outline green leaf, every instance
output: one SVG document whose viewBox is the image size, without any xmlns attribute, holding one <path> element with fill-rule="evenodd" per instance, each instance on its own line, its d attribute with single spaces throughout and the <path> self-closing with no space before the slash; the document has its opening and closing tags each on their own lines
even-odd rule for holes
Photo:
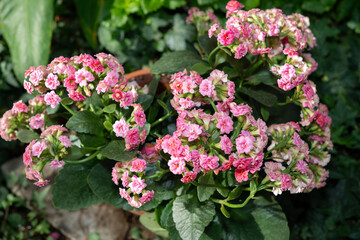
<svg viewBox="0 0 360 240">
<path fill-rule="evenodd" d="M 225 51 L 219 50 L 221 51 L 218 51 L 215 57 L 215 66 L 219 65 L 225 62 L 227 58 L 227 53 Z"/>
<path fill-rule="evenodd" d="M 33 131 L 26 129 L 22 129 L 16 133 L 16 135 L 19 140 L 20 141 L 24 143 L 29 143 L 33 140 L 38 139 L 40 137 L 39 134 Z"/>
<path fill-rule="evenodd" d="M 92 48 L 95 49 L 97 48 L 97 33 L 98 25 L 100 20 L 102 9 L 104 4 L 104 0 L 75 0 L 75 4 L 80 23 L 83 32 L 87 40 Z"/>
<path fill-rule="evenodd" d="M 173 218 L 177 230 L 182 239 L 193 240 L 198 240 L 203 233 L 206 226 L 212 221 L 215 214 L 215 206 L 211 201 L 207 201 L 203 203 L 200 203 L 195 196 L 187 194 L 187 195 L 178 196 L 175 200 L 173 204 Z"/>
<path fill-rule="evenodd" d="M 255 74 L 250 76 L 246 79 L 247 83 L 251 84 L 252 85 L 257 85 L 262 83 L 266 85 L 275 85 L 276 83 L 276 81 L 273 75 L 268 71 L 261 71 Z"/>
<path fill-rule="evenodd" d="M 228 210 L 231 216 L 230 220 L 220 215 L 218 215 L 222 224 L 222 238 L 225 240 L 235 239 L 244 240 L 261 240 L 259 239 L 270 240 L 274 239 L 281 240 L 285 240 L 289 239 L 289 229 L 285 215 L 282 211 L 280 206 L 272 197 L 268 199 L 261 196 L 259 197 L 241 209 L 230 209 Z"/>
<path fill-rule="evenodd" d="M 103 112 L 108 113 L 114 113 L 116 109 L 116 104 L 111 104 L 103 108 Z"/>
<path fill-rule="evenodd" d="M 301 6 L 303 10 L 305 10 L 311 12 L 320 14 L 325 12 L 327 11 L 325 7 L 318 1 L 307 1 L 303 2 L 302 6 Z"/>
<path fill-rule="evenodd" d="M 103 123 L 101 119 L 95 114 L 93 112 L 87 111 L 82 111 L 78 112 L 70 118 L 66 124 L 66 127 L 76 132 L 81 133 L 100 134 L 103 130 Z"/>
<path fill-rule="evenodd" d="M 89 207 L 90 206 L 102 202 L 92 191 L 87 183 L 87 179 L 90 172 L 93 166 L 93 162 L 89 162 L 84 164 L 67 164 L 61 169 L 59 173 L 55 179 L 55 183 L 52 190 L 53 203 L 55 207 L 61 209 L 76 210 Z"/>
<path fill-rule="evenodd" d="M 153 212 L 146 212 L 142 215 L 141 215 L 139 219 L 141 224 L 149 230 L 159 236 L 166 238 L 169 236 L 167 230 L 163 228 L 158 224 L 156 220 L 155 213 Z"/>
<path fill-rule="evenodd" d="M 160 77 L 161 76 L 157 75 L 155 76 L 154 76 L 149 85 L 149 92 L 148 94 L 154 97 L 155 97 L 157 90 L 160 78 Z"/>
<path fill-rule="evenodd" d="M 164 39 L 166 44 L 171 50 L 176 51 L 181 51 L 186 49 L 187 40 L 188 41 L 192 41 L 195 36 L 195 29 L 192 25 L 186 24 L 186 23 L 183 17 L 179 14 L 175 14 L 173 18 L 173 28 L 171 29 L 165 34 Z"/>
<path fill-rule="evenodd" d="M 136 155 L 137 151 L 137 149 L 136 149 L 129 151 L 125 151 L 125 141 L 123 140 L 114 140 L 110 142 L 110 143 L 100 150 L 100 154 L 107 158 L 118 161 L 130 161 Z"/>
<path fill-rule="evenodd" d="M 242 3 L 245 5 L 245 9 L 247 10 L 255 8 L 259 6 L 260 4 L 260 0 L 246 0 Z"/>
<path fill-rule="evenodd" d="M 95 232 L 94 234 L 94 232 L 90 234 L 88 239 L 86 240 L 100 240 L 100 234 Z"/>
<path fill-rule="evenodd" d="M 50 52 L 50 46 L 52 34 L 54 13 L 53 11 L 54 7 L 53 0 L 2 0 L 0 3 L 0 25 L 1 31 L 9 47 L 12 61 L 14 65 L 14 69 L 17 79 L 22 82 L 24 78 L 24 71 L 31 66 L 47 65 Z"/>
<path fill-rule="evenodd" d="M 215 182 L 213 178 L 213 172 L 208 172 L 208 173 L 200 177 L 198 181 L 197 191 L 198 197 L 200 202 L 203 202 L 209 199 L 214 192 L 216 191 Z"/>
<path fill-rule="evenodd" d="M 137 103 L 139 103 L 142 107 L 145 112 L 149 107 L 150 107 L 152 102 L 153 102 L 154 97 L 150 95 L 146 94 L 140 94 L 139 96 L 138 94 Z"/>
<path fill-rule="evenodd" d="M 244 94 L 254 99 L 258 102 L 266 106 L 270 107 L 274 105 L 276 103 L 277 99 L 276 95 L 266 92 L 262 90 L 255 90 L 249 89 L 242 87 L 239 91 Z"/>
<path fill-rule="evenodd" d="M 216 0 L 197 0 L 198 4 L 201 5 L 213 4 L 215 1 Z"/>
<path fill-rule="evenodd" d="M 61 101 L 61 103 L 65 105 L 69 105 L 73 104 L 73 100 L 71 98 L 67 97 L 65 99 L 64 97 Z"/>
<path fill-rule="evenodd" d="M 269 117 L 270 114 L 268 110 L 262 107 L 261 108 L 261 114 L 263 118 L 264 121 L 266 121 L 270 118 Z"/>
<path fill-rule="evenodd" d="M 190 51 L 180 51 L 178 52 L 173 52 L 164 54 L 156 63 L 152 65 L 151 70 L 152 73 L 159 74 L 164 74 L 168 73 L 170 74 L 182 71 L 185 69 L 189 70 L 193 65 L 201 61 L 201 60 L 200 56 Z"/>
<path fill-rule="evenodd" d="M 195 71 L 201 75 L 206 73 L 207 72 L 212 69 L 210 65 L 207 63 L 202 61 L 202 62 L 197 63 L 191 67 L 191 70 Z"/>
<path fill-rule="evenodd" d="M 206 55 L 209 55 L 213 49 L 215 49 L 217 46 L 217 42 L 215 37 L 211 38 L 208 37 L 208 35 L 203 35 L 198 38 L 198 40 L 199 44 L 204 51 Z"/>
<path fill-rule="evenodd" d="M 223 206 L 222 204 L 220 209 L 222 213 L 226 218 L 230 218 L 230 214 L 226 209 L 224 205 Z"/>
<path fill-rule="evenodd" d="M 108 121 L 104 121 L 103 126 L 104 124 L 105 129 L 111 132 L 112 132 L 113 128 L 113 127 L 112 123 Z"/>
<path fill-rule="evenodd" d="M 82 144 L 87 147 L 91 147 L 94 148 L 105 145 L 106 144 L 106 140 L 103 136 L 99 136 L 88 134 L 78 134 L 78 136 Z"/>
<path fill-rule="evenodd" d="M 165 0 L 140 0 L 140 4 L 142 9 L 145 14 L 147 14 L 149 13 L 157 10 L 163 5 L 164 1 Z"/>
<path fill-rule="evenodd" d="M 165 0 L 164 2 L 164 6 L 170 9 L 175 9 L 182 6 L 186 5 L 186 1 L 184 0 Z"/>
<path fill-rule="evenodd" d="M 229 201 L 239 198 L 242 193 L 243 189 L 243 186 L 240 185 L 236 187 L 229 193 L 229 195 L 227 199 Z"/>
<path fill-rule="evenodd" d="M 165 207 L 162 212 L 160 218 L 160 226 L 165 227 L 163 228 L 167 228 L 167 226 L 168 218 L 171 217 L 172 219 L 172 213 L 173 201 L 170 201 Z"/>
</svg>

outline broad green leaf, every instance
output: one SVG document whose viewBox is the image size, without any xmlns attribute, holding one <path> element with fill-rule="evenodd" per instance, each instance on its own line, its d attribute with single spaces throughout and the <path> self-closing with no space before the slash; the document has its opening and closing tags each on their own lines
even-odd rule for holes
<svg viewBox="0 0 360 240">
<path fill-rule="evenodd" d="M 114 140 L 110 142 L 110 143 L 100 150 L 100 154 L 107 158 L 118 161 L 130 161 L 136 155 L 137 151 L 137 149 L 132 150 L 130 151 L 126 151 L 125 148 L 125 141 L 123 140 Z"/>
<path fill-rule="evenodd" d="M 113 126 L 111 122 L 109 121 L 104 121 L 103 126 L 104 124 L 105 129 L 111 132 L 113 131 Z"/>
<path fill-rule="evenodd" d="M 285 215 L 282 211 L 280 205 L 275 201 L 273 197 L 267 199 L 262 196 L 260 196 L 241 209 L 228 209 L 231 216 L 230 220 L 219 214 L 219 216 L 223 229 L 222 234 L 224 240 L 231 240 L 235 239 L 242 240 L 256 240 L 260 239 L 269 240 L 275 239 L 280 240 L 285 240 L 289 239 L 289 229 Z"/>
<path fill-rule="evenodd" d="M 247 10 L 255 8 L 259 6 L 260 4 L 260 0 L 244 0 L 246 1 L 242 2 L 245 6 L 246 11 Z"/>
<path fill-rule="evenodd" d="M 217 1 L 215 0 L 197 0 L 198 4 L 201 5 L 213 4 L 213 3 Z"/>
<path fill-rule="evenodd" d="M 140 0 L 140 4 L 142 9 L 145 14 L 147 14 L 154 11 L 158 10 L 163 4 L 165 0 Z"/>
<path fill-rule="evenodd" d="M 161 76 L 157 75 L 153 77 L 150 84 L 149 85 L 149 92 L 148 94 L 154 97 L 155 97 L 157 90 L 160 78 L 160 77 Z"/>
<path fill-rule="evenodd" d="M 22 129 L 16 133 L 16 135 L 19 140 L 20 141 L 24 143 L 30 143 L 31 141 L 36 139 L 40 137 L 39 134 L 33 131 L 26 129 Z"/>
<path fill-rule="evenodd" d="M 181 51 L 177 52 L 173 52 L 164 54 L 157 62 L 152 65 L 151 70 L 152 73 L 158 74 L 165 73 L 163 74 L 170 73 L 174 73 L 182 71 L 185 69 L 189 70 L 193 65 L 201 61 L 201 60 L 200 56 L 190 51 Z"/>
<path fill-rule="evenodd" d="M 165 238 L 169 236 L 167 230 L 163 228 L 157 223 L 156 218 L 154 212 L 147 212 L 140 216 L 140 223 L 144 226 L 149 230 L 157 235 Z"/>
<path fill-rule="evenodd" d="M 64 97 L 61 101 L 61 103 L 65 105 L 69 105 L 73 104 L 73 100 L 71 98 L 67 97 L 65 99 Z"/>
<path fill-rule="evenodd" d="M 225 62 L 227 58 L 228 55 L 227 54 L 225 51 L 219 50 L 221 51 L 218 51 L 215 57 L 215 66 L 219 65 Z"/>
<path fill-rule="evenodd" d="M 276 95 L 266 92 L 262 90 L 255 90 L 244 88 L 242 88 L 241 87 L 240 92 L 254 99 L 258 102 L 266 106 L 270 107 L 274 105 L 276 103 L 277 99 Z"/>
<path fill-rule="evenodd" d="M 186 42 L 189 41 L 193 40 L 195 36 L 195 29 L 192 25 L 186 24 L 186 23 L 183 17 L 179 14 L 175 14 L 173 18 L 173 28 L 171 29 L 165 34 L 164 39 L 166 44 L 171 50 L 176 51 L 181 51 L 186 49 Z"/>
<path fill-rule="evenodd" d="M 164 2 L 164 6 L 170 9 L 175 9 L 182 6 L 186 5 L 186 1 L 184 0 L 165 0 Z"/>
<path fill-rule="evenodd" d="M 267 71 L 261 71 L 253 75 L 249 76 L 246 80 L 246 82 L 252 85 L 257 85 L 261 83 L 265 84 L 266 85 L 275 85 L 276 83 L 276 81 L 274 77 L 270 72 L 266 70 Z"/>
<path fill-rule="evenodd" d="M 81 133 L 97 134 L 102 132 L 103 130 L 103 124 L 101 119 L 96 115 L 92 112 L 88 111 L 81 111 L 79 112 L 78 112 L 70 118 L 66 124 L 66 127 L 76 132 Z"/>
<path fill-rule="evenodd" d="M 203 203 L 200 203 L 195 196 L 188 194 L 186 195 L 178 196 L 175 200 L 173 204 L 173 218 L 177 230 L 182 239 L 193 240 L 198 240 L 203 233 L 205 228 L 213 219 L 215 215 L 215 206 L 211 201 L 207 201 Z"/>
<path fill-rule="evenodd" d="M 54 7 L 53 0 L 0 0 L 0 29 L 9 47 L 12 61 L 17 79 L 22 82 L 24 78 L 24 71 L 31 66 L 47 65 L 50 52 L 50 46 L 52 34 L 54 13 L 53 11 Z"/>
<path fill-rule="evenodd" d="M 328 10 L 318 1 L 309 0 L 311 1 L 305 1 L 303 2 L 301 7 L 305 10 L 311 12 L 320 14 L 325 12 Z"/>
<path fill-rule="evenodd" d="M 207 72 L 212 69 L 210 65 L 207 63 L 202 61 L 197 63 L 191 67 L 191 70 L 195 71 L 201 75 L 206 73 Z"/>
<path fill-rule="evenodd" d="M 103 112 L 107 113 L 111 113 L 115 112 L 116 108 L 116 104 L 111 104 L 103 108 Z"/>
<path fill-rule="evenodd" d="M 227 199 L 229 201 L 239 198 L 242 193 L 243 189 L 243 187 L 244 186 L 240 185 L 236 187 L 229 193 L 229 195 Z"/>
<path fill-rule="evenodd" d="M 60 171 L 55 180 L 52 191 L 53 203 L 55 207 L 61 209 L 76 210 L 89 207 L 90 206 L 102 202 L 92 191 L 87 183 L 87 179 L 90 172 L 93 166 L 93 161 L 82 164 L 66 164 Z"/>
<path fill-rule="evenodd" d="M 208 37 L 208 35 L 203 35 L 198 38 L 198 40 L 199 44 L 206 55 L 209 55 L 213 49 L 215 49 L 217 45 L 217 42 L 215 37 L 211 38 Z"/>
<path fill-rule="evenodd" d="M 261 114 L 263 118 L 264 121 L 267 121 L 269 119 L 269 115 L 270 115 L 269 111 L 263 107 L 261 107 Z"/>
<path fill-rule="evenodd" d="M 79 133 L 78 136 L 82 144 L 87 147 L 91 147 L 94 148 L 102 146 L 106 144 L 106 140 L 103 136 L 99 136 L 88 134 L 83 134 Z"/>
<path fill-rule="evenodd" d="M 170 217 L 172 217 L 172 213 L 173 201 L 170 201 L 165 207 L 162 212 L 160 218 L 160 226 L 163 226 L 161 227 L 167 228 L 167 224 L 169 216 Z"/>
<path fill-rule="evenodd" d="M 200 177 L 199 180 L 197 188 L 197 192 L 198 196 L 200 202 L 203 202 L 209 199 L 214 192 L 216 191 L 215 182 L 213 178 L 213 173 L 212 171 Z"/>
<path fill-rule="evenodd" d="M 140 94 L 137 99 L 137 103 L 139 103 L 142 107 L 145 112 L 149 107 L 150 107 L 152 102 L 153 102 L 154 97 L 150 95 L 146 94 Z"/>
<path fill-rule="evenodd" d="M 82 30 L 87 40 L 92 48 L 96 49 L 97 47 L 97 33 L 98 25 L 100 20 L 102 9 L 104 4 L 104 0 L 75 0 L 75 4 L 78 16 Z"/>
</svg>

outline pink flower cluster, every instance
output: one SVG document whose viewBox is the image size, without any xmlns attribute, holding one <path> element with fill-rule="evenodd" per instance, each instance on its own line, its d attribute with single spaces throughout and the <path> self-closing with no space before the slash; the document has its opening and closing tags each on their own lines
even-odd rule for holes
<svg viewBox="0 0 360 240">
<path fill-rule="evenodd" d="M 155 191 L 151 191 L 144 189 L 148 186 L 142 178 L 145 174 L 145 171 L 147 162 L 145 160 L 137 158 L 133 158 L 130 162 L 117 162 L 112 170 L 112 179 L 115 184 L 119 185 L 120 180 L 123 187 L 124 188 L 120 187 L 119 190 L 120 196 L 128 201 L 129 205 L 136 208 L 140 208 L 144 204 L 152 199 Z"/>
<path fill-rule="evenodd" d="M 302 130 L 298 124 L 293 122 L 282 124 L 274 124 L 269 127 L 268 132 L 271 137 L 272 141 L 268 149 L 271 153 L 273 161 L 269 161 L 265 162 L 265 171 L 270 181 L 274 182 L 273 193 L 276 195 L 280 194 L 284 191 L 288 190 L 292 193 L 308 192 L 315 188 L 319 188 L 325 186 L 325 181 L 328 175 L 328 171 L 323 168 L 326 164 L 321 164 L 312 160 L 312 154 L 320 149 L 315 150 L 306 143 L 311 139 L 306 134 L 302 134 Z M 301 135 L 307 141 L 302 140 Z"/>
<path fill-rule="evenodd" d="M 220 44 L 227 47 L 235 54 L 235 58 L 241 58 L 249 52 L 254 55 L 262 55 L 266 54 L 271 58 L 281 53 L 284 48 L 289 48 L 297 51 L 307 48 L 311 48 L 316 45 L 316 40 L 309 28 L 309 19 L 299 14 L 295 14 L 287 16 L 279 9 L 272 9 L 264 11 L 257 9 L 253 9 L 246 11 L 241 9 L 245 6 L 236 1 L 229 1 L 226 7 L 227 11 L 227 18 L 226 27 L 224 30 L 217 24 L 212 25 L 208 31 L 209 37 L 216 36 Z"/>
<path fill-rule="evenodd" d="M 267 144 L 266 125 L 261 119 L 255 120 L 251 114 L 252 110 L 248 105 L 232 102 L 234 93 L 229 86 L 233 86 L 233 82 L 227 79 L 227 75 L 218 70 L 214 70 L 207 79 L 203 80 L 196 72 L 191 72 L 189 77 L 182 72 L 173 75 L 170 86 L 174 96 L 172 103 L 179 114 L 177 121 L 177 130 L 172 135 L 167 135 L 162 138 L 157 140 L 157 148 L 170 156 L 168 163 L 170 171 L 174 174 L 180 174 L 184 177 L 180 180 L 184 183 L 194 181 L 200 172 L 206 173 L 212 170 L 217 174 L 220 171 L 226 171 L 234 167 L 235 171 L 235 176 L 238 182 L 247 181 L 249 173 L 253 174 L 260 169 L 264 155 L 263 150 Z M 201 106 L 210 102 L 205 99 L 217 102 L 215 114 L 206 113 L 203 109 L 196 109 L 195 106 Z M 190 96 L 194 104 L 192 107 L 184 107 L 180 104 L 180 100 Z M 206 91 L 202 93 L 202 85 L 207 84 Z M 185 91 L 187 85 L 193 85 L 190 89 Z M 213 91 L 208 96 L 207 91 Z"/>
<path fill-rule="evenodd" d="M 204 11 L 200 11 L 197 7 L 194 7 L 188 10 L 188 16 L 186 19 L 186 23 L 189 24 L 193 24 L 197 27 L 198 35 L 202 35 L 206 34 L 207 30 L 208 30 L 210 25 L 216 24 L 220 24 L 216 16 L 209 10 L 208 9 L 205 13 Z"/>
<path fill-rule="evenodd" d="M 30 95 L 36 90 L 44 95 L 44 100 L 47 105 L 54 108 L 62 101 L 58 93 L 65 89 L 67 94 L 73 101 L 83 101 L 90 97 L 95 89 L 98 94 L 105 93 L 111 94 L 114 100 L 120 103 L 121 107 L 125 107 L 129 106 L 136 101 L 137 95 L 136 90 L 127 88 L 127 80 L 121 76 L 124 75 L 124 69 L 118 62 L 116 58 L 109 54 L 100 53 L 93 57 L 87 54 L 83 54 L 69 58 L 61 57 L 55 58 L 48 66 L 31 67 L 26 71 L 25 76 L 24 87 Z"/>
<path fill-rule="evenodd" d="M 190 73 L 188 76 L 186 70 L 175 74 L 171 77 L 170 85 L 172 92 L 174 96 L 171 102 L 172 106 L 179 112 L 196 107 L 199 107 L 210 103 L 210 101 L 221 101 L 219 107 L 221 108 L 227 104 L 233 101 L 234 97 L 235 89 L 235 84 L 231 81 L 228 80 L 227 76 L 224 72 L 215 69 L 211 72 L 209 78 L 203 79 L 199 74 L 194 71 L 190 71 Z"/>
<path fill-rule="evenodd" d="M 64 161 L 59 160 L 67 153 L 66 149 L 72 146 L 71 142 L 68 136 L 62 134 L 68 131 L 67 129 L 59 125 L 53 125 L 44 130 L 41 134 L 39 139 L 34 140 L 27 146 L 23 155 L 23 163 L 25 164 L 26 168 L 25 167 L 26 177 L 30 180 L 38 181 L 34 184 L 40 187 L 45 186 L 50 182 L 48 180 L 44 180 L 42 171 L 46 164 L 47 165 L 53 168 L 60 168 L 65 164 Z"/>
<path fill-rule="evenodd" d="M 131 116 L 127 121 L 125 118 L 120 118 L 122 119 L 116 121 L 113 125 L 113 130 L 116 136 L 119 137 L 125 138 L 125 142 L 126 146 L 125 150 L 129 151 L 137 147 L 140 143 L 144 144 L 146 137 L 146 131 L 144 125 L 146 121 L 146 117 L 143 109 L 140 104 L 131 104 L 134 109 Z"/>
<path fill-rule="evenodd" d="M 0 118 L 0 135 L 5 141 L 9 141 L 16 140 L 17 138 L 16 134 L 19 130 L 24 129 L 31 129 L 36 130 L 44 128 L 44 118 L 46 105 L 45 104 L 43 96 L 38 96 L 33 99 L 29 101 L 29 105 L 27 105 L 21 101 L 14 103 L 12 109 L 5 112 L 2 118 Z"/>
</svg>

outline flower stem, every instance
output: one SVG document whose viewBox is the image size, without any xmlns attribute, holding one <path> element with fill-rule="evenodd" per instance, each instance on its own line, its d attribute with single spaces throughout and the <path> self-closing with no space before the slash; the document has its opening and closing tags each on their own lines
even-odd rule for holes
<svg viewBox="0 0 360 240">
<path fill-rule="evenodd" d="M 157 125 L 173 115 L 175 113 L 174 109 L 173 111 L 169 112 L 164 116 L 151 124 L 151 128 Z"/>
<path fill-rule="evenodd" d="M 244 202 L 240 204 L 234 204 L 230 203 L 225 200 L 222 200 L 214 198 L 209 198 L 214 202 L 220 204 L 222 204 L 228 207 L 233 208 L 241 208 L 245 206 L 249 201 L 251 199 L 254 197 L 255 193 L 250 193 L 250 195 L 246 198 Z"/>
<path fill-rule="evenodd" d="M 61 102 L 61 104 L 67 111 L 73 115 L 75 115 L 75 112 L 73 111 L 67 106 Z"/>
<path fill-rule="evenodd" d="M 215 52 L 219 50 L 221 47 L 219 44 L 215 49 L 213 49 L 211 53 L 210 53 L 208 57 L 208 61 L 210 65 L 210 66 L 214 67 L 211 59 Z"/>
<path fill-rule="evenodd" d="M 83 159 L 77 160 L 71 161 L 73 160 L 63 160 L 67 163 L 74 164 L 84 163 L 87 162 L 91 160 L 97 156 L 99 154 L 100 150 L 98 150 L 89 156 Z"/>
</svg>

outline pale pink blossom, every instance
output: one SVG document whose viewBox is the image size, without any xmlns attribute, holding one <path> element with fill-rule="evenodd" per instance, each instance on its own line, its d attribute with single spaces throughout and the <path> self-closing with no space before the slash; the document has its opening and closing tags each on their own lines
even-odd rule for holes
<svg viewBox="0 0 360 240">
<path fill-rule="evenodd" d="M 110 89 L 109 85 L 104 81 L 106 80 L 101 80 L 103 81 L 99 81 L 98 86 L 97 84 L 96 90 L 98 94 L 103 93 L 105 93 L 109 91 Z"/>
<path fill-rule="evenodd" d="M 252 111 L 251 107 L 245 104 L 242 104 L 236 105 L 236 103 L 232 103 L 231 105 L 230 103 L 230 107 L 231 109 L 230 110 L 233 114 L 235 117 L 243 115 L 250 114 L 252 113 Z"/>
<path fill-rule="evenodd" d="M 142 127 L 143 127 L 146 121 L 146 116 L 142 108 L 136 108 L 136 109 L 133 114 L 134 116 L 134 120 L 136 123 L 138 125 Z"/>
<path fill-rule="evenodd" d="M 208 33 L 209 38 L 211 38 L 217 30 L 218 29 L 220 28 L 219 24 L 213 24 L 210 28 L 208 32 Z"/>
<path fill-rule="evenodd" d="M 123 96 L 122 100 L 120 104 L 120 106 L 125 108 L 125 107 L 129 106 L 134 102 L 134 98 L 132 93 L 130 92 L 126 92 Z"/>
<path fill-rule="evenodd" d="M 221 114 L 216 114 L 216 118 L 217 122 L 216 126 L 219 130 L 220 129 L 221 134 L 227 133 L 228 135 L 233 129 L 233 122 L 230 116 L 227 115 L 223 113 Z"/>
<path fill-rule="evenodd" d="M 139 208 L 144 204 L 137 198 L 139 197 L 132 197 L 128 202 L 130 206 L 135 208 Z"/>
<path fill-rule="evenodd" d="M 50 73 L 47 77 L 47 79 L 45 81 L 45 85 L 48 89 L 53 90 L 55 90 L 60 84 L 60 82 L 58 80 L 58 76 L 53 74 L 54 73 Z"/>
<path fill-rule="evenodd" d="M 236 50 L 234 58 L 239 59 L 240 59 L 246 55 L 248 50 L 247 46 L 244 44 L 239 44 L 239 45 L 236 49 Z"/>
<path fill-rule="evenodd" d="M 114 70 L 110 71 L 108 71 L 106 77 L 105 76 L 104 81 L 108 86 L 113 87 L 118 83 L 119 77 L 119 73 Z"/>
<path fill-rule="evenodd" d="M 142 177 L 138 177 L 135 175 L 133 175 L 131 179 L 132 181 L 129 185 L 130 188 L 133 193 L 140 194 L 142 191 L 147 185 L 145 182 L 146 181 L 140 178 Z"/>
<path fill-rule="evenodd" d="M 281 186 L 282 190 L 287 190 L 291 188 L 292 186 L 293 185 L 291 176 L 288 174 L 282 174 L 281 177 Z"/>
<path fill-rule="evenodd" d="M 128 151 L 133 149 L 137 147 L 140 142 L 139 138 L 140 136 L 140 135 L 137 128 L 134 128 L 128 131 L 127 131 L 125 139 L 126 149 L 124 149 Z"/>
<path fill-rule="evenodd" d="M 298 133 L 295 132 L 293 136 L 293 143 L 299 148 L 301 148 L 303 144 L 303 142 L 300 137 Z"/>
<path fill-rule="evenodd" d="M 146 191 L 139 200 L 142 204 L 143 204 L 150 201 L 153 197 L 154 195 L 154 191 Z"/>
<path fill-rule="evenodd" d="M 55 159 L 53 160 L 49 163 L 50 168 L 51 167 L 57 169 L 63 167 L 65 163 L 64 161 L 60 161 L 57 159 Z"/>
<path fill-rule="evenodd" d="M 23 155 L 23 162 L 25 166 L 29 166 L 32 161 L 31 147 L 33 146 L 31 146 L 34 142 L 35 144 L 35 140 L 27 146 L 25 151 Z"/>
<path fill-rule="evenodd" d="M 75 77 L 72 73 L 71 75 L 68 75 L 68 77 L 64 79 L 63 85 L 65 86 L 68 91 L 74 90 L 78 87 L 78 83 L 77 85 Z"/>
<path fill-rule="evenodd" d="M 51 108 L 55 108 L 61 101 L 61 99 L 54 91 L 50 91 L 52 92 L 47 93 L 44 98 L 44 102 L 45 100 L 46 105 L 51 106 Z"/>
<path fill-rule="evenodd" d="M 25 80 L 24 81 L 24 89 L 30 94 L 32 94 L 34 90 L 34 89 L 33 85 L 29 82 Z"/>
<path fill-rule="evenodd" d="M 136 159 L 132 161 L 132 164 L 130 170 L 132 172 L 143 172 L 146 167 L 146 161 L 142 159 L 136 158 Z"/>
<path fill-rule="evenodd" d="M 232 150 L 233 146 L 233 145 L 229 137 L 225 135 L 224 136 L 220 136 L 221 141 L 220 139 L 221 148 L 225 153 L 226 154 L 230 154 Z"/>
<path fill-rule="evenodd" d="M 204 154 L 200 154 L 200 165 L 203 169 L 208 170 L 213 170 L 219 167 L 219 158 L 216 156 L 208 156 Z"/>
<path fill-rule="evenodd" d="M 30 118 L 29 117 L 29 122 L 30 128 L 35 129 L 39 129 L 44 126 L 44 122 L 43 117 L 41 114 L 36 114 L 36 115 Z"/>
<path fill-rule="evenodd" d="M 95 80 L 95 79 L 92 73 L 88 71 L 84 68 L 83 68 L 75 72 L 75 82 L 77 83 L 82 87 L 87 86 L 88 82 L 91 82 Z"/>
<path fill-rule="evenodd" d="M 127 193 L 125 189 L 121 188 L 119 188 L 119 192 L 120 196 L 128 201 L 132 200 L 131 199 L 130 195 Z"/>
<path fill-rule="evenodd" d="M 78 91 L 76 91 L 70 90 L 68 95 L 70 99 L 71 98 L 74 101 L 83 101 L 87 99 L 85 96 Z"/>
<path fill-rule="evenodd" d="M 189 142 L 196 140 L 200 135 L 201 134 L 203 129 L 200 125 L 196 124 L 187 124 L 185 129 L 182 134 L 183 134 L 183 136 L 187 137 Z"/>
<path fill-rule="evenodd" d="M 195 107 L 195 102 L 193 101 L 188 97 L 184 98 L 180 98 L 179 103 L 180 106 L 184 109 L 190 109 L 194 107 Z"/>
<path fill-rule="evenodd" d="M 243 130 L 239 136 L 236 140 L 236 148 L 238 153 L 244 153 L 249 154 L 252 149 L 254 149 L 254 143 L 255 139 L 251 134 L 250 132 Z"/>
<path fill-rule="evenodd" d="M 35 156 L 39 158 L 42 153 L 47 147 L 47 146 L 44 140 L 40 141 L 38 141 L 33 145 L 31 150 L 32 154 L 32 156 Z"/>
<path fill-rule="evenodd" d="M 11 110 L 12 113 L 15 114 L 29 111 L 29 109 L 27 105 L 22 102 L 22 100 L 18 100 L 20 101 L 13 103 L 13 106 Z"/>
<path fill-rule="evenodd" d="M 162 144 L 161 145 L 162 148 L 165 153 L 169 153 L 171 155 L 176 155 L 178 153 L 181 146 L 181 140 L 176 137 L 171 137 L 171 136 L 167 139 L 163 140 Z"/>
<path fill-rule="evenodd" d="M 122 184 L 124 187 L 128 187 L 130 179 L 129 175 L 129 171 L 125 171 L 121 177 Z"/>
<path fill-rule="evenodd" d="M 37 70 L 33 71 L 30 75 L 29 81 L 34 85 L 32 86 L 38 86 L 41 80 L 43 80 L 43 78 L 44 72 L 40 70 Z"/>
<path fill-rule="evenodd" d="M 63 146 L 67 148 L 72 146 L 70 139 L 66 136 L 59 136 L 58 138 L 63 145 Z"/>
<path fill-rule="evenodd" d="M 126 122 L 124 118 L 119 119 L 121 120 L 116 121 L 113 125 L 113 131 L 114 131 L 116 136 L 125 138 L 129 129 L 130 124 Z"/>
<path fill-rule="evenodd" d="M 226 6 L 226 9 L 231 13 L 237 12 L 239 10 L 245 7 L 244 6 L 244 5 L 240 3 L 237 1 L 231 0 L 233 1 L 229 1 Z"/>
<path fill-rule="evenodd" d="M 49 184 L 49 180 L 45 180 L 41 178 L 39 181 L 34 183 L 36 186 L 41 187 L 47 186 Z"/>
<path fill-rule="evenodd" d="M 171 156 L 171 158 L 168 162 L 168 164 L 170 171 L 174 174 L 180 174 L 186 171 L 185 165 L 185 161 L 180 158 L 175 157 Z"/>
<path fill-rule="evenodd" d="M 267 33 L 268 36 L 277 36 L 280 32 L 279 26 L 276 24 L 272 25 L 271 26 L 270 24 L 269 29 Z"/>
</svg>

